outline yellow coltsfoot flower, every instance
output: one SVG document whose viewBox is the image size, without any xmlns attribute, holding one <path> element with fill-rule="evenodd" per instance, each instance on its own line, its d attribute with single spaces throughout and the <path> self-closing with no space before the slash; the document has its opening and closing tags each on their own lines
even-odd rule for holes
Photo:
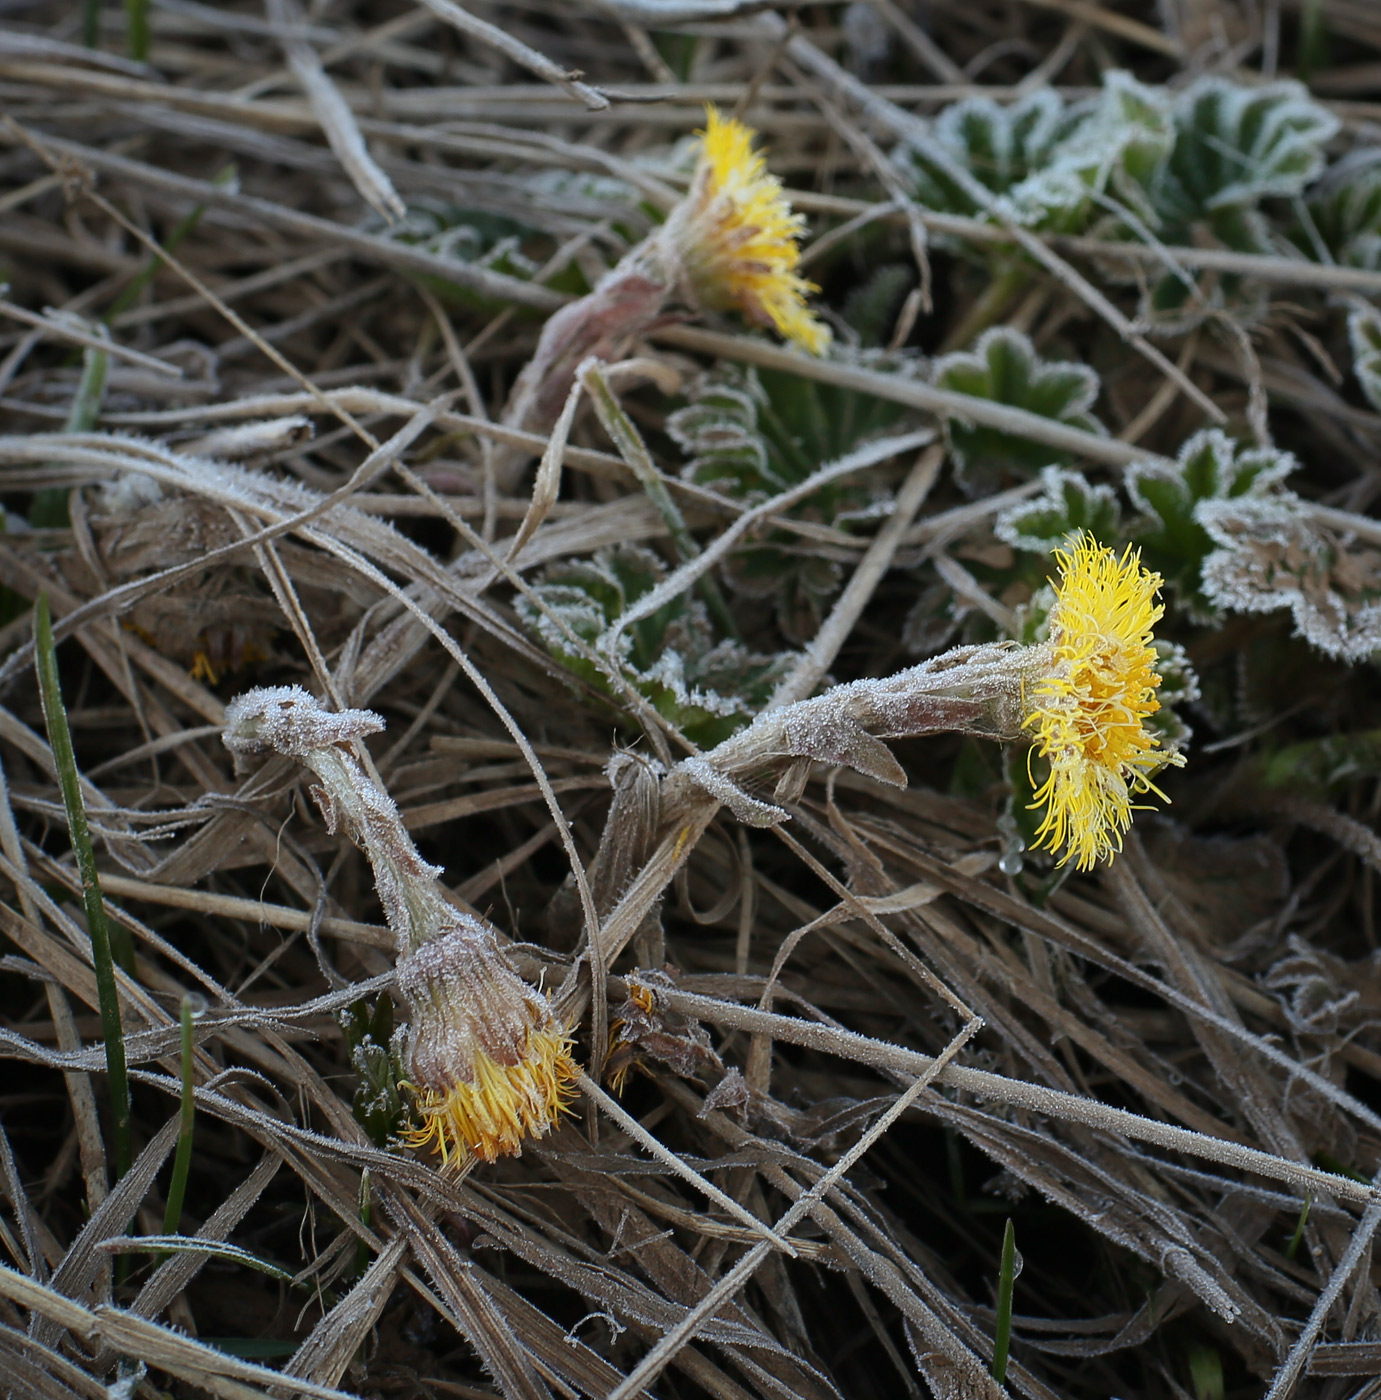
<svg viewBox="0 0 1381 1400">
<path fill-rule="evenodd" d="M 737 310 L 754 324 L 773 326 L 787 339 L 816 355 L 824 353 L 831 339 L 829 328 L 812 315 L 806 305 L 806 297 L 819 289 L 799 274 L 800 240 L 806 226 L 803 216 L 792 210 L 779 181 L 768 172 L 762 154 L 752 150 L 753 131 L 735 119 L 724 120 L 713 105 L 707 107 L 707 124 L 689 192 L 668 218 L 661 232 L 691 302 L 711 310 Z"/>
<path fill-rule="evenodd" d="M 1033 807 L 1046 809 L 1035 843 L 1061 854 L 1060 865 L 1072 859 L 1084 871 L 1119 851 L 1130 824 L 1134 796 L 1150 791 L 1165 799 L 1151 779 L 1163 766 L 1184 764 L 1183 755 L 1165 750 L 1145 721 L 1160 709 L 1151 629 L 1164 613 L 1156 598 L 1162 579 L 1141 565 L 1139 552 L 1129 546 L 1120 557 L 1087 535 L 1080 535 L 1067 551 L 1055 551 L 1062 572 L 1054 587 L 1057 600 L 1049 616 L 1049 643 L 1037 649 L 1041 661 L 1028 688 L 1024 728 L 1032 732 L 1034 752 L 1049 763 L 1049 774 L 1036 792 Z"/>
<path fill-rule="evenodd" d="M 525 1138 L 543 1136 L 569 1107 L 579 1073 L 571 1057 L 572 1039 L 554 1019 L 547 997 L 521 980 L 506 962 L 491 931 L 477 919 L 454 910 L 455 928 L 441 937 L 423 944 L 397 964 L 397 983 L 412 1012 L 403 1059 L 420 1124 L 404 1133 L 406 1145 L 438 1151 L 444 1164 L 468 1151 L 485 1163 L 519 1151 Z"/>
</svg>

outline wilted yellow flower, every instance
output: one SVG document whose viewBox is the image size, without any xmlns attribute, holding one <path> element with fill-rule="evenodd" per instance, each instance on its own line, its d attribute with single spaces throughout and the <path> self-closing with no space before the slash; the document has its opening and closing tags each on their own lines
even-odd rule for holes
<svg viewBox="0 0 1381 1400">
<path fill-rule="evenodd" d="M 444 1163 L 468 1150 L 485 1163 L 519 1151 L 525 1138 L 543 1136 L 570 1105 L 578 1072 L 571 1057 L 572 1039 L 554 1019 L 547 997 L 524 982 L 509 966 L 490 931 L 478 921 L 455 910 L 456 928 L 398 961 L 397 984 L 410 1005 L 411 1017 L 403 1060 L 421 1123 L 403 1134 L 406 1145 L 439 1151 Z"/>
<path fill-rule="evenodd" d="M 1139 553 L 1130 547 L 1120 556 L 1083 534 L 1068 551 L 1055 551 L 1062 570 L 1050 619 L 1049 668 L 1031 685 L 1024 727 L 1034 732 L 1035 751 L 1049 763 L 1049 775 L 1036 793 L 1033 806 L 1047 808 L 1035 841 L 1086 871 L 1121 849 L 1123 834 L 1130 828 L 1133 796 L 1150 791 L 1165 798 L 1150 778 L 1164 766 L 1184 764 L 1182 755 L 1161 749 L 1159 737 L 1145 726 L 1146 719 L 1160 709 L 1151 630 L 1164 611 L 1155 598 L 1162 578 L 1141 566 Z"/>
<path fill-rule="evenodd" d="M 311 791 L 331 831 L 342 830 L 369 856 L 384 914 L 397 942 L 396 982 L 411 1011 L 402 1057 L 420 1125 L 403 1133 L 406 1145 L 438 1150 L 445 1162 L 469 1153 L 486 1162 L 520 1151 L 524 1138 L 544 1136 L 573 1099 L 578 1076 L 569 1030 L 556 1021 L 547 996 L 524 981 L 509 963 L 491 926 L 452 905 L 440 883 L 441 870 L 421 859 L 392 800 L 363 767 L 352 743 L 385 727 L 379 716 L 363 710 L 332 712 L 299 686 L 252 689 L 227 705 L 224 743 L 238 758 L 276 751 L 308 765 L 317 779 Z"/>
<path fill-rule="evenodd" d="M 707 124 L 689 192 L 669 217 L 663 231 L 673 249 L 694 302 L 714 310 L 737 310 L 756 325 L 773 325 L 784 337 L 814 354 L 823 354 L 831 339 L 829 329 L 806 309 L 805 297 L 819 289 L 799 275 L 800 244 L 805 218 L 792 210 L 779 181 L 767 171 L 763 156 L 752 149 L 753 131 L 735 119 L 724 120 L 713 105 L 707 107 Z"/>
</svg>

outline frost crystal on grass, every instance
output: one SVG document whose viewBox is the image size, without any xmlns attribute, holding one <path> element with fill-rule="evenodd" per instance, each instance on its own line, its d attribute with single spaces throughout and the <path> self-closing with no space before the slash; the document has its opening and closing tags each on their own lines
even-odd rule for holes
<svg viewBox="0 0 1381 1400">
<path fill-rule="evenodd" d="M 1271 496 L 1205 502 L 1195 509 L 1195 518 L 1218 547 L 1203 562 L 1203 589 L 1210 601 L 1221 608 L 1250 613 L 1290 610 L 1297 634 L 1328 655 L 1351 663 L 1363 660 L 1381 647 L 1381 552 L 1316 521 L 1306 503 L 1292 493 L 1283 491 Z"/>
</svg>

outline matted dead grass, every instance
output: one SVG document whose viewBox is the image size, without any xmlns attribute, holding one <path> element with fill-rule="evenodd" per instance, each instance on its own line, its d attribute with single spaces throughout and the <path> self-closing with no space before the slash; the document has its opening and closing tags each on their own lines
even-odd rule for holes
<svg viewBox="0 0 1381 1400">
<path fill-rule="evenodd" d="M 1246 249 L 1210 221 L 1113 230 L 1127 187 L 1059 227 L 972 190 L 943 208 L 926 173 L 939 114 L 968 99 L 1091 101 L 1116 68 L 1167 94 L 1215 72 L 1244 92 L 1312 64 L 1312 97 L 1290 96 L 1337 183 L 1375 147 L 1381 20 L 1366 0 L 981 0 L 760 7 L 735 0 L 214 5 L 158 0 L 147 62 L 127 57 L 123 12 L 97 6 L 99 47 L 84 47 L 77 5 L 9 3 L 0 27 L 0 482 L 8 527 L 0 546 L 0 855 L 5 1084 L 0 1099 L 0 1338 L 6 1394 L 42 1396 L 800 1397 L 1358 1397 L 1381 1394 L 1381 1311 L 1371 1247 L 1381 1216 L 1376 667 L 1381 265 L 1381 207 L 1345 201 L 1347 257 L 1302 252 L 1295 211 L 1343 207 L 1260 178 L 1270 239 Z M 1111 865 L 1077 875 L 1032 849 L 1024 748 L 893 723 L 830 685 L 897 674 L 956 642 L 985 648 L 1030 629 L 1049 558 L 1025 543 L 1051 517 L 1132 540 L 1192 442 L 1231 472 L 1251 455 L 1274 517 L 1214 503 L 1188 573 L 1168 579 L 1166 629 L 1200 677 L 1180 708 L 1195 737 Z M 575 1033 L 580 1096 L 556 1129 L 489 1165 L 402 1148 L 409 1094 L 390 1055 L 394 944 L 364 854 L 312 804 L 303 767 L 279 755 L 238 774 L 220 738 L 228 700 L 253 686 L 293 684 L 386 721 L 367 758 L 456 909 L 488 920 Z M 707 101 L 749 122 L 811 231 L 803 265 L 841 350 L 820 360 L 682 302 L 607 346 L 558 428 L 504 408 L 547 320 L 654 229 L 686 187 Z M 34 671 L 33 605 L 46 593 L 108 918 L 135 955 L 116 975 L 132 1098 L 133 1166 L 117 1179 L 94 955 Z M 992 1379 L 1000 1246 L 1010 1218 L 1021 1257 L 1005 1382 Z M 178 1243 L 162 1240 L 187 1069 L 196 1118 Z M 992 347 L 1064 383 L 1055 406 L 983 379 Z M 1197 299 L 1174 324 L 1149 315 L 1168 264 Z M 805 740 L 771 726 L 823 692 L 833 708 Z"/>
</svg>

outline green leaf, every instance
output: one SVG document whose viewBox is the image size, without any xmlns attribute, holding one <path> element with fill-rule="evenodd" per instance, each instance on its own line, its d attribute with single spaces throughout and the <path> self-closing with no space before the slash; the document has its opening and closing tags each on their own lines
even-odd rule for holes
<svg viewBox="0 0 1381 1400">
<path fill-rule="evenodd" d="M 1174 144 L 1167 161 L 1152 182 L 1152 201 L 1167 224 L 1190 224 L 1231 206 L 1254 205 L 1267 196 L 1286 197 L 1300 194 L 1324 167 L 1324 145 L 1339 129 L 1338 119 L 1311 98 L 1306 88 L 1293 80 L 1249 87 L 1212 76 L 1200 78 L 1180 96 L 1174 107 Z"/>
<path fill-rule="evenodd" d="M 604 639 L 617 620 L 664 579 L 665 570 L 657 556 L 641 546 L 627 544 L 597 552 L 591 559 L 568 560 L 550 567 L 533 591 L 546 609 L 545 614 L 523 597 L 517 601 L 518 614 L 565 667 L 604 694 L 616 695 L 615 678 L 627 682 L 698 745 L 712 747 L 751 721 L 794 662 L 794 654 L 758 655 L 732 640 L 716 640 L 704 603 L 697 597 L 678 596 L 657 611 L 619 631 L 612 655 Z M 595 660 L 572 649 L 562 625 L 596 651 Z"/>
<path fill-rule="evenodd" d="M 1220 615 L 1201 590 L 1202 563 L 1214 547 L 1212 538 L 1194 514 L 1202 502 L 1265 495 L 1296 467 L 1292 455 L 1269 448 L 1242 447 L 1220 430 L 1211 428 L 1192 437 L 1184 444 L 1174 464 L 1143 462 L 1128 467 L 1124 480 L 1129 496 L 1143 514 L 1130 530 L 1131 539 L 1141 547 L 1145 564 L 1162 574 L 1195 620 L 1210 621 Z"/>
<path fill-rule="evenodd" d="M 183 1253 L 203 1255 L 242 1265 L 283 1281 L 291 1281 L 294 1276 L 291 1272 L 269 1262 L 241 1247 L 223 1241 L 207 1240 L 174 1234 L 159 1234 L 139 1237 L 120 1236 L 103 1240 L 98 1247 L 109 1253 L 122 1254 L 147 1252 L 160 1254 Z"/>
<path fill-rule="evenodd" d="M 340 1014 L 352 1066 L 358 1078 L 352 1106 L 354 1116 L 377 1146 L 384 1147 L 398 1132 L 405 1110 L 398 1064 L 392 1049 L 394 1030 L 394 1007 L 391 999 L 383 995 L 372 1009 L 362 998 Z"/>
<path fill-rule="evenodd" d="M 1335 164 L 1311 187 L 1304 202 L 1304 217 L 1286 232 L 1294 244 L 1310 259 L 1365 269 L 1381 269 L 1381 150 L 1369 147 L 1356 151 Z"/>
<path fill-rule="evenodd" d="M 1297 792 L 1307 790 L 1321 795 L 1331 788 L 1355 780 L 1373 778 L 1381 774 L 1381 730 L 1374 729 L 1308 740 L 1268 752 L 1260 758 L 1261 779 L 1266 786 Z"/>
<path fill-rule="evenodd" d="M 1099 395 L 1100 381 L 1093 369 L 1076 362 L 1046 362 L 1039 357 L 1027 336 L 1010 327 L 997 327 L 985 332 L 972 352 L 958 352 L 939 358 L 933 366 L 932 381 L 938 387 L 1021 409 L 1090 432 L 1105 433 L 1103 425 L 1089 411 Z M 1023 480 L 1053 461 L 1067 463 L 1070 455 L 996 429 L 967 424 L 960 419 L 948 419 L 945 428 L 958 479 L 971 494 L 987 494 L 1012 477 Z"/>
<path fill-rule="evenodd" d="M 1252 255 L 1274 252 L 1272 226 L 1261 209 L 1262 201 L 1297 197 L 1324 167 L 1324 145 L 1338 131 L 1338 121 L 1293 80 L 1249 87 L 1216 76 L 1200 78 L 1179 96 L 1173 106 L 1173 140 L 1163 158 L 1139 163 L 1137 181 L 1123 181 L 1117 191 L 1128 211 L 1105 218 L 1093 232 L 1106 239 L 1145 243 L 1152 236 L 1169 245 L 1217 246 Z M 1186 330 L 1216 311 L 1228 310 L 1239 323 L 1260 319 L 1268 304 L 1265 288 L 1238 274 L 1213 272 L 1194 278 L 1177 268 L 1156 279 L 1142 295 L 1141 314 L 1163 333 Z"/>
<path fill-rule="evenodd" d="M 1041 471 L 1042 494 L 999 513 L 993 525 L 998 538 L 1018 549 L 1032 552 L 1047 553 L 1064 545 L 1072 534 L 1085 530 L 1101 543 L 1110 546 L 1117 541 L 1121 510 L 1116 494 L 1110 486 L 1090 484 L 1083 475 L 1055 466 L 1048 466 Z"/>
<path fill-rule="evenodd" d="M 1120 71 L 1105 74 L 1103 91 L 1097 97 L 1068 106 L 1052 88 L 1041 88 L 1004 107 L 985 97 L 968 98 L 945 109 L 932 125 L 928 138 L 912 138 L 892 156 L 921 203 L 934 210 L 974 217 L 986 212 L 975 184 L 1000 200 L 1003 212 L 1026 226 L 1067 233 L 1081 230 L 1097 210 L 1099 197 L 1108 186 L 1135 185 L 1154 168 L 1171 143 L 1168 105 L 1162 95 Z"/>
<path fill-rule="evenodd" d="M 841 310 L 842 319 L 856 330 L 861 346 L 880 347 L 886 342 L 892 331 L 896 315 L 908 293 L 915 284 L 915 271 L 907 263 L 887 263 L 874 269 L 862 284 L 853 288 L 846 297 Z"/>
<path fill-rule="evenodd" d="M 126 973 L 134 974 L 134 952 L 128 933 L 121 928 L 114 938 L 107 919 L 65 706 L 62 698 L 47 593 L 40 593 L 35 606 L 35 658 L 41 705 L 64 804 L 71 841 L 81 879 L 83 902 L 89 931 L 112 1110 L 112 1159 L 116 1180 L 125 1175 L 132 1165 L 132 1112 L 118 988 L 115 972 L 117 960 Z"/>
<path fill-rule="evenodd" d="M 686 404 L 668 416 L 667 431 L 688 459 L 682 477 L 746 505 L 756 504 L 799 484 L 818 469 L 889 431 L 896 431 L 911 415 L 901 406 L 869 395 L 783 373 L 721 364 L 689 385 Z M 786 531 L 773 531 L 743 543 L 723 568 L 731 587 L 747 596 L 774 600 L 781 628 L 788 637 L 799 641 L 815 634 L 827 600 L 839 588 L 839 569 Z M 878 514 L 886 502 L 875 488 L 853 477 L 823 486 L 789 508 L 793 518 L 845 530 Z M 920 373 L 919 361 L 907 355 L 834 346 L 830 355 L 844 362 L 908 375 Z"/>
</svg>

